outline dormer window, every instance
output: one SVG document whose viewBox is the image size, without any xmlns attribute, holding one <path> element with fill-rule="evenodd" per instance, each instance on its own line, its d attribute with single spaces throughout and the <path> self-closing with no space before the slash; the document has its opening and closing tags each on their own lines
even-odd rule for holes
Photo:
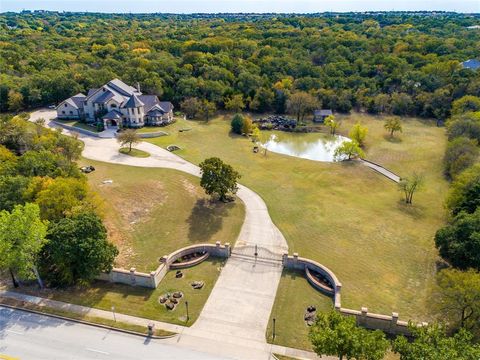
<svg viewBox="0 0 480 360">
<path fill-rule="evenodd" d="M 67 107 L 67 104 L 65 102 L 64 107 Z"/>
</svg>

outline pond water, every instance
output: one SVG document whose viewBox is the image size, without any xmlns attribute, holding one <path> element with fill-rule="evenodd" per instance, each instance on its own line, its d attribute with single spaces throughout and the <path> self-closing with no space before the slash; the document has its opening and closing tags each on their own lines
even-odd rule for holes
<svg viewBox="0 0 480 360">
<path fill-rule="evenodd" d="M 344 142 L 349 140 L 349 138 L 338 135 L 329 135 L 321 133 L 294 133 L 278 132 L 276 131 L 270 135 L 269 139 L 262 144 L 262 147 L 267 148 L 268 151 L 316 161 L 331 162 L 335 161 L 334 156 L 335 150 Z"/>
</svg>

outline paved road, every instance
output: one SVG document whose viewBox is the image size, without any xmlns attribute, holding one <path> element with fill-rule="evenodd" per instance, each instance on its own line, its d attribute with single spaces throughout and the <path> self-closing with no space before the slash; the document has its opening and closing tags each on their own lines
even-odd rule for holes
<svg viewBox="0 0 480 360">
<path fill-rule="evenodd" d="M 162 340 L 154 340 L 84 325 L 12 309 L 0 307 L 0 355 L 7 355 L 25 360 L 51 360 L 55 359 L 64 360 L 74 360 L 109 359 L 122 360 L 155 359 L 182 360 L 189 359 L 196 360 L 219 359 L 228 359 L 224 357 L 219 357 L 199 351 L 192 350 L 173 344 L 169 344 Z"/>
<path fill-rule="evenodd" d="M 191 328 L 185 330 L 185 334 L 195 336 L 206 334 L 217 340 L 223 340 L 227 343 L 239 343 L 243 341 L 246 345 L 258 346 L 262 351 L 267 349 L 265 335 L 268 322 L 282 271 L 279 261 L 283 253 L 288 252 L 286 240 L 270 218 L 266 204 L 259 195 L 241 184 L 237 196 L 245 203 L 246 216 L 236 243 L 235 248 L 258 245 L 269 251 L 278 261 L 248 261 L 233 257 L 228 260 L 197 321 Z M 106 162 L 134 166 L 168 168 L 179 170 L 200 177 L 200 171 L 198 167 L 168 151 L 152 144 L 143 142 L 135 146 L 152 154 L 147 158 L 136 158 L 118 153 L 119 145 L 115 139 L 97 138 L 80 134 L 80 139 L 86 144 L 82 155 L 86 158 Z M 47 120 L 55 117 L 55 111 L 41 110 L 31 114 L 31 121 L 42 117 Z M 47 125 L 54 126 L 47 121 Z"/>
</svg>

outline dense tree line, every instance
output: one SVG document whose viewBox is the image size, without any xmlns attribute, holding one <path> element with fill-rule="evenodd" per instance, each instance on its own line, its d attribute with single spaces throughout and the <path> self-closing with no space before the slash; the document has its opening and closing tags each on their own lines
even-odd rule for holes
<svg viewBox="0 0 480 360">
<path fill-rule="evenodd" d="M 479 32 L 466 29 L 476 21 L 475 17 L 445 13 L 433 14 L 400 13 L 384 14 L 331 14 L 303 16 L 281 15 L 148 15 L 49 13 L 0 14 L 0 111 L 14 111 L 58 102 L 78 92 L 99 86 L 116 76 L 131 84 L 139 82 L 144 92 L 156 94 L 179 105 L 187 99 L 196 99 L 203 104 L 202 111 L 209 114 L 212 108 L 245 108 L 257 112 L 273 111 L 284 113 L 289 105 L 296 116 L 303 117 L 294 93 L 301 93 L 311 106 L 321 106 L 343 112 L 361 108 L 373 113 L 413 114 L 443 120 L 450 116 L 452 100 L 468 95 L 480 96 L 480 73 L 462 67 L 459 63 L 478 55 Z"/>
<path fill-rule="evenodd" d="M 93 279 L 102 271 L 107 271 L 111 269 L 118 250 L 107 241 L 107 234 L 101 218 L 101 202 L 88 186 L 86 177 L 80 172 L 75 162 L 80 156 L 82 148 L 81 142 L 74 138 L 61 135 L 59 131 L 55 131 L 44 128 L 41 121 L 34 124 L 26 121 L 27 116 L 8 116 L 0 118 L 0 270 L 8 271 L 12 277 L 14 285 L 18 287 L 18 279 L 25 280 L 36 277 L 40 286 L 49 285 L 70 285 L 87 282 Z"/>
</svg>

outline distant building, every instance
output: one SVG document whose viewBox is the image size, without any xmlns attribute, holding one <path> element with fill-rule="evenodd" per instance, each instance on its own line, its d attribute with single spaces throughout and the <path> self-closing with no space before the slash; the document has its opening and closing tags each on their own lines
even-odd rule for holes
<svg viewBox="0 0 480 360">
<path fill-rule="evenodd" d="M 319 123 L 323 123 L 326 117 L 327 117 L 333 114 L 332 110 L 328 109 L 322 109 L 320 110 L 315 110 L 314 113 L 313 121 Z"/>
<path fill-rule="evenodd" d="M 476 70 L 480 68 L 480 61 L 476 59 L 470 59 L 461 63 L 464 69 L 465 68 L 472 69 L 472 70 Z"/>
<path fill-rule="evenodd" d="M 80 93 L 69 98 L 60 103 L 57 107 L 57 117 L 60 119 L 74 119 L 83 120 L 88 123 L 103 122 L 105 127 L 112 127 L 121 126 L 138 128 L 147 125 L 164 125 L 173 122 L 173 106 L 171 102 L 161 102 L 156 95 L 143 95 L 139 88 L 135 88 L 124 83 L 118 79 L 114 79 L 97 89 L 90 89 L 87 95 Z"/>
</svg>

